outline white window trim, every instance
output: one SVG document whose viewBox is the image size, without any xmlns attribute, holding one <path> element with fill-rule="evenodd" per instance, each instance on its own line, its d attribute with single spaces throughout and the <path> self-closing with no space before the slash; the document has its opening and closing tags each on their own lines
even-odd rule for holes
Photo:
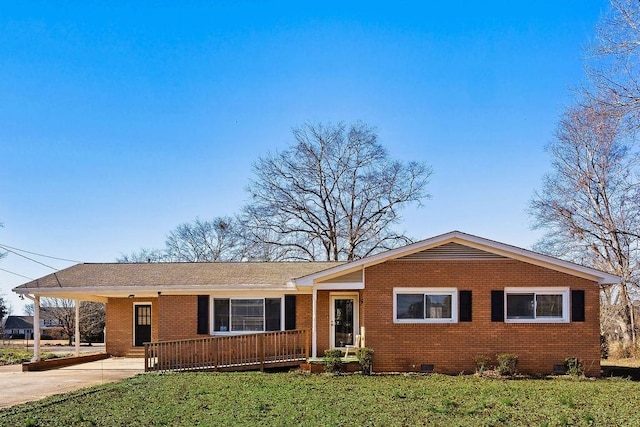
<svg viewBox="0 0 640 427">
<path fill-rule="evenodd" d="M 570 288 L 566 287 L 508 287 L 504 289 L 504 323 L 570 323 Z M 507 294 L 529 294 L 531 293 L 538 295 L 562 295 L 562 309 L 563 317 L 537 317 L 533 319 L 509 319 L 507 316 Z M 534 304 L 536 300 L 534 296 Z M 534 316 L 535 314 L 535 306 L 534 308 Z"/>
<path fill-rule="evenodd" d="M 224 295 L 211 295 L 209 306 L 210 308 L 209 313 L 210 335 L 216 335 L 214 336 L 222 335 L 226 336 L 231 335 L 242 335 L 260 333 L 285 331 L 285 294 L 262 296 L 232 295 Z M 280 327 L 279 331 L 215 331 L 215 305 L 214 301 L 217 299 L 241 300 L 244 299 L 261 299 L 263 302 L 263 309 L 265 299 L 280 299 Z M 266 310 L 263 310 L 263 328 L 266 327 Z"/>
<path fill-rule="evenodd" d="M 458 288 L 450 288 L 430 287 L 426 288 L 410 287 L 398 287 L 393 289 L 393 323 L 398 324 L 445 324 L 458 323 Z M 397 295 L 402 294 L 422 294 L 433 295 L 450 295 L 452 298 L 452 317 L 436 319 L 432 318 L 418 319 L 397 319 Z"/>
</svg>

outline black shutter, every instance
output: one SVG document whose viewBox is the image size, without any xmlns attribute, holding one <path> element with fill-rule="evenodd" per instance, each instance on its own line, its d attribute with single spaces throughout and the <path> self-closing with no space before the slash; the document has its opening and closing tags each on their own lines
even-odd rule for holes
<svg viewBox="0 0 640 427">
<path fill-rule="evenodd" d="M 285 330 L 296 330 L 296 295 L 285 295 Z"/>
<path fill-rule="evenodd" d="M 465 290 L 459 292 L 459 322 L 472 322 L 472 291 Z"/>
<path fill-rule="evenodd" d="M 576 322 L 585 322 L 585 295 L 584 290 L 571 290 L 571 321 Z"/>
<path fill-rule="evenodd" d="M 198 295 L 197 322 L 197 334 L 209 334 L 209 295 Z"/>
<path fill-rule="evenodd" d="M 504 322 L 504 291 L 500 290 L 492 290 L 491 293 L 491 322 Z"/>
<path fill-rule="evenodd" d="M 281 331 L 281 298 L 265 298 L 265 331 Z"/>
</svg>

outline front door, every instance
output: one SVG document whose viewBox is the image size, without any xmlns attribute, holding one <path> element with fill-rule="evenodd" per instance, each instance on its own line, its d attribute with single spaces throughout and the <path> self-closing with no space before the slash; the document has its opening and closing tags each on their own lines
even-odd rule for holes
<svg viewBox="0 0 640 427">
<path fill-rule="evenodd" d="M 343 348 L 348 345 L 354 345 L 356 332 L 358 329 L 358 295 L 332 295 L 330 299 L 331 300 L 330 339 L 332 348 Z"/>
<path fill-rule="evenodd" d="M 134 346 L 143 346 L 144 342 L 151 342 L 151 311 L 152 313 L 151 305 L 135 305 L 134 314 Z"/>
</svg>

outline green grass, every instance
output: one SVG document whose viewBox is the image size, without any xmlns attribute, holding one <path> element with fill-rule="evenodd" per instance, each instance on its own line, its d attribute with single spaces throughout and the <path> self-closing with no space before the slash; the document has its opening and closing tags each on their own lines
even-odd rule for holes
<svg viewBox="0 0 640 427">
<path fill-rule="evenodd" d="M 350 376 L 312 375 L 296 373 L 261 374 L 255 373 L 215 374 L 211 373 L 145 374 L 117 383 L 108 384 L 52 397 L 33 403 L 16 406 L 0 412 L 0 426 L 119 426 L 268 425 L 379 426 L 424 425 L 447 426 L 495 426 L 528 425 L 540 426 L 583 425 L 611 426 L 640 425 L 640 383 L 612 379 L 590 380 L 566 379 L 542 380 L 503 380 L 479 378 L 472 376 Z"/>
<path fill-rule="evenodd" d="M 5 365 L 18 364 L 30 361 L 33 356 L 33 350 L 29 350 L 18 348 L 0 348 L 0 366 Z M 56 354 L 48 352 L 41 352 L 41 357 L 43 360 L 67 356 L 66 354 Z"/>
</svg>

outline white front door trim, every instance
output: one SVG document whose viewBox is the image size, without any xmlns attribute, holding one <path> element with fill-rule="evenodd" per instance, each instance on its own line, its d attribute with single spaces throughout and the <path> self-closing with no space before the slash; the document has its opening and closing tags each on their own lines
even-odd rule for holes
<svg viewBox="0 0 640 427">
<path fill-rule="evenodd" d="M 353 323 L 352 327 L 353 343 L 355 343 L 355 337 L 359 332 L 359 294 L 351 292 L 331 292 L 329 296 L 329 334 L 330 344 L 329 348 L 345 348 L 343 347 L 335 347 L 335 300 L 340 299 L 353 299 L 354 303 L 353 310 Z"/>
</svg>

